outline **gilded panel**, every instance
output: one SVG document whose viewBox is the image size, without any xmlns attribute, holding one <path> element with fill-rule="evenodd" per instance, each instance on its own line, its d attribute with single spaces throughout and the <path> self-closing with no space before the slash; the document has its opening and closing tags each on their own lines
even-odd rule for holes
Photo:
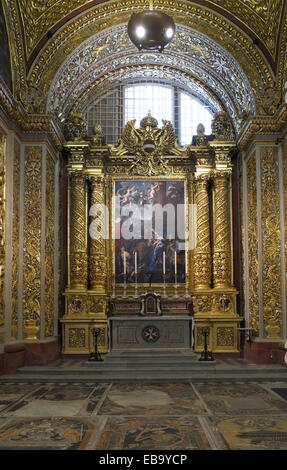
<svg viewBox="0 0 287 470">
<path fill-rule="evenodd" d="M 85 328 L 69 328 L 68 333 L 69 334 L 68 338 L 68 342 L 69 348 L 82 349 L 86 347 L 86 332 Z"/>
<path fill-rule="evenodd" d="M 16 339 L 16 336 L 18 328 L 18 282 L 19 260 L 19 224 L 20 210 L 19 206 L 20 202 L 20 147 L 19 143 L 15 139 L 14 144 L 14 153 L 13 176 L 13 232 L 12 237 L 13 249 L 12 272 L 12 311 L 11 334 L 11 339 Z"/>
<path fill-rule="evenodd" d="M 234 346 L 234 328 L 232 327 L 218 327 L 217 330 L 217 346 L 227 347 L 231 347 Z"/>
<path fill-rule="evenodd" d="M 286 142 L 284 146 L 283 165 L 283 172 L 284 192 L 284 204 L 285 224 L 284 222 L 285 228 L 285 264 L 286 262 L 285 271 L 285 276 L 286 296 L 286 306 L 287 304 L 287 144 Z"/>
<path fill-rule="evenodd" d="M 262 198 L 261 202 L 262 208 L 262 259 L 263 281 L 264 328 L 267 338 L 277 339 L 281 337 L 282 333 L 282 308 L 281 285 L 281 244 L 280 221 L 279 181 L 278 172 L 278 163 L 277 152 L 275 149 L 266 147 L 262 152 L 261 156 L 262 186 Z"/>
<path fill-rule="evenodd" d="M 41 198 L 42 152 L 41 147 L 33 146 L 35 147 L 26 147 L 25 154 L 25 178 L 24 201 L 24 269 L 23 278 L 24 282 L 23 289 L 23 300 L 24 308 L 23 317 L 24 325 L 33 324 L 39 326 L 40 320 L 41 270 L 41 217 L 42 203 Z"/>
<path fill-rule="evenodd" d="M 0 327 L 4 326 L 5 307 L 4 302 L 5 273 L 5 201 L 6 179 L 6 136 L 2 134 L 0 128 Z"/>
<path fill-rule="evenodd" d="M 259 293 L 258 262 L 258 231 L 257 202 L 257 188 L 256 165 L 256 160 L 255 155 L 249 159 L 247 168 L 248 174 L 247 178 L 248 190 L 248 249 L 249 271 L 249 301 L 250 323 L 250 327 L 253 328 L 253 336 L 259 336 L 259 308 L 258 297 Z"/>
<path fill-rule="evenodd" d="M 55 164 L 53 159 L 49 153 L 47 154 L 46 171 L 46 231 L 45 254 L 45 337 L 53 336 L 54 332 L 54 275 L 55 273 L 54 258 L 55 228 L 54 230 L 55 216 Z"/>
</svg>

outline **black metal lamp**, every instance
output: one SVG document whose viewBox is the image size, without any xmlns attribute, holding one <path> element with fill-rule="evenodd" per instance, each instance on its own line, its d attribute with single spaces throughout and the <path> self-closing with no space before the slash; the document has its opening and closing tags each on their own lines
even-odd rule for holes
<svg viewBox="0 0 287 470">
<path fill-rule="evenodd" d="M 128 25 L 128 34 L 131 40 L 139 50 L 157 50 L 162 52 L 164 48 L 172 39 L 175 33 L 175 24 L 173 19 L 168 15 L 160 11 L 154 10 L 152 9 L 131 15 Z"/>
</svg>

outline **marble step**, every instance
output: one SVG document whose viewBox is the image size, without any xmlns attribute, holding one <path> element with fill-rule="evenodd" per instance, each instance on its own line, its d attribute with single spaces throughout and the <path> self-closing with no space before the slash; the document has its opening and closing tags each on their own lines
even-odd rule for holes
<svg viewBox="0 0 287 470">
<path fill-rule="evenodd" d="M 107 367 L 106 364 L 100 363 L 90 363 L 87 367 L 79 369 L 60 369 L 45 367 L 30 366 L 19 368 L 16 375 L 20 374 L 22 375 L 26 374 L 31 375 L 31 374 L 38 375 L 53 375 L 51 374 L 66 376 L 64 375 L 79 374 L 85 374 L 88 376 L 92 376 L 96 373 L 97 375 L 102 374 L 110 375 L 113 374 L 123 374 L 128 373 L 129 375 L 136 374 L 150 374 L 150 373 L 159 375 L 164 374 L 177 375 L 182 373 L 186 375 L 199 370 L 202 372 L 211 372 L 216 369 L 208 367 L 202 367 L 201 369 L 190 367 L 172 367 L 168 366 L 166 367 L 150 365 L 143 367 L 135 367 L 130 365 L 126 367 L 122 366 Z"/>
<path fill-rule="evenodd" d="M 267 378 L 264 372 L 256 374 L 250 373 L 244 375 L 233 372 L 232 374 L 216 373 L 210 373 L 210 371 L 194 372 L 191 374 L 183 373 L 176 376 L 169 374 L 144 375 L 140 374 L 126 375 L 122 374 L 106 375 L 94 375 L 88 374 L 76 372 L 78 373 L 72 372 L 68 375 L 53 374 L 49 375 L 21 374 L 13 375 L 13 382 L 22 383 L 31 382 L 35 383 L 35 381 L 41 383 L 82 382 L 93 381 L 96 383 L 114 382 L 133 383 L 167 383 L 191 381 L 195 383 L 200 382 L 220 382 L 228 380 L 229 382 L 241 380 L 260 383 L 272 380 L 287 383 L 287 375 L 281 373 L 269 374 Z M 12 376 L 0 376 L 0 383 L 11 382 Z"/>
<path fill-rule="evenodd" d="M 155 367 L 188 368 L 215 367 L 215 361 L 202 362 L 197 360 L 195 361 L 183 361 L 169 360 L 149 359 L 150 360 L 136 358 L 130 359 L 122 359 L 120 360 L 114 360 L 106 359 L 102 362 L 92 362 L 87 361 L 86 364 L 88 367 L 97 365 L 101 367 L 138 367 Z"/>
<path fill-rule="evenodd" d="M 189 368 L 153 367 L 151 366 L 142 368 L 136 367 L 122 367 L 108 368 L 98 363 L 90 363 L 89 367 L 60 369 L 46 366 L 42 367 L 32 366 L 23 367 L 18 370 L 16 375 L 40 377 L 42 376 L 51 377 L 51 376 L 66 377 L 72 375 L 75 377 L 84 376 L 92 378 L 98 378 L 103 376 L 112 377 L 122 377 L 131 378 L 139 376 L 146 378 L 150 376 L 160 378 L 162 377 L 177 378 L 181 376 L 188 377 L 198 377 L 208 375 L 211 377 L 220 376 L 227 378 L 234 376 L 241 377 L 252 377 L 254 378 L 263 376 L 267 379 L 274 377 L 287 379 L 286 369 L 278 368 L 279 369 L 246 368 L 236 369 L 232 368 L 228 369 L 218 369 L 210 367 L 205 367 L 204 365 L 200 368 Z"/>
</svg>

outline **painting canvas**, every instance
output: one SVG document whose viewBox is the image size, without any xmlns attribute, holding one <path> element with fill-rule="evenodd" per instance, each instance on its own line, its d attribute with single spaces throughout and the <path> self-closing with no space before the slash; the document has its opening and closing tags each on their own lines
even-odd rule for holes
<svg viewBox="0 0 287 470">
<path fill-rule="evenodd" d="M 185 243 L 179 225 L 184 226 L 183 213 L 185 214 L 185 181 L 177 180 L 172 181 L 162 180 L 157 181 L 137 180 L 131 181 L 121 180 L 115 182 L 115 194 L 119 209 L 115 219 L 115 283 L 124 283 L 124 273 L 126 273 L 126 283 L 134 283 L 136 279 L 138 283 L 162 283 L 164 279 L 163 272 L 165 268 L 166 283 L 175 283 L 175 258 L 177 270 L 177 282 L 185 283 Z M 137 223 L 136 235 L 127 237 L 127 230 L 133 231 Z M 165 208 L 162 212 L 157 212 L 156 208 Z M 169 214 L 175 214 L 170 218 L 165 209 L 169 209 Z M 182 208 L 179 214 L 179 207 Z"/>
</svg>

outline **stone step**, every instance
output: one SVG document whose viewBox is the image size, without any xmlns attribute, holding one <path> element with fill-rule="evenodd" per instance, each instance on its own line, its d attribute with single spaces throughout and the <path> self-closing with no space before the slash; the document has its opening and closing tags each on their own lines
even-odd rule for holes
<svg viewBox="0 0 287 470">
<path fill-rule="evenodd" d="M 215 361 L 202 362 L 200 361 L 179 361 L 169 360 L 161 361 L 157 359 L 154 360 L 138 359 L 133 358 L 132 360 L 126 360 L 128 359 L 115 361 L 106 360 L 102 362 L 87 362 L 87 367 L 98 365 L 102 367 L 137 367 L 169 367 L 173 368 L 182 367 L 202 368 L 203 366 L 208 367 L 215 367 Z"/>
<path fill-rule="evenodd" d="M 82 373 L 70 373 L 70 375 L 62 375 L 58 374 L 38 376 L 36 380 L 34 374 L 18 374 L 13 376 L 13 382 L 19 383 L 32 382 L 44 383 L 81 382 L 93 381 L 96 383 L 114 382 L 133 383 L 167 383 L 192 381 L 192 383 L 213 381 L 211 382 L 234 381 L 243 380 L 253 382 L 264 383 L 267 379 L 265 373 L 257 374 L 249 373 L 244 375 L 235 373 L 231 374 L 213 373 L 208 372 L 202 373 L 194 372 L 191 374 L 180 374 L 175 377 L 170 374 L 162 374 L 159 376 L 135 374 L 126 376 L 117 374 L 111 375 L 101 375 L 93 376 Z M 274 381 L 287 382 L 287 374 L 278 373 L 276 374 L 271 374 L 268 376 L 268 380 L 273 379 Z M 0 377 L 0 383 L 11 382 L 12 378 L 11 375 Z"/>
<path fill-rule="evenodd" d="M 108 367 L 104 364 L 98 363 L 90 363 L 89 366 L 81 369 L 64 369 L 62 370 L 53 368 L 43 367 L 39 368 L 35 366 L 18 368 L 17 374 L 40 375 L 58 375 L 85 374 L 91 376 L 95 374 L 124 374 L 128 372 L 128 374 L 138 374 L 139 372 L 142 374 L 155 374 L 160 375 L 168 372 L 171 375 L 176 375 L 182 373 L 191 373 L 195 371 L 207 372 L 211 372 L 214 370 L 210 367 L 203 367 L 199 368 L 190 366 L 190 367 L 162 367 L 153 366 L 139 367 L 135 367 L 130 365 L 127 367 Z"/>
<path fill-rule="evenodd" d="M 200 363 L 197 357 L 184 357 L 178 358 L 170 357 L 172 358 L 161 357 L 159 358 L 154 356 L 152 357 L 142 357 L 138 356 L 134 357 L 120 356 L 112 357 L 107 355 L 104 359 L 104 363 L 124 363 L 122 362 L 129 363 L 145 363 L 156 362 L 162 364 L 170 363 L 171 364 L 181 364 L 185 363 L 189 364 Z"/>
</svg>

